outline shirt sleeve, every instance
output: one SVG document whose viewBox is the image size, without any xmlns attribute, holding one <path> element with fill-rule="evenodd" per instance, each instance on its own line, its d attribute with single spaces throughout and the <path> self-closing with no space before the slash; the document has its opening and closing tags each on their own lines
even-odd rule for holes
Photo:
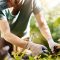
<svg viewBox="0 0 60 60">
<path fill-rule="evenodd" d="M 40 0 L 33 0 L 33 13 L 36 14 L 42 10 L 42 8 Z"/>
<path fill-rule="evenodd" d="M 7 8 L 8 7 L 7 2 L 7 0 L 0 0 L 0 10 L 3 10 Z"/>
<path fill-rule="evenodd" d="M 3 12 L 4 11 L 0 11 L 0 20 L 4 20 L 2 19 L 6 20 L 6 18 Z"/>
<path fill-rule="evenodd" d="M 3 20 L 3 19 L 8 21 L 10 25 L 11 24 L 12 24 L 14 18 L 16 17 L 13 15 L 12 14 L 9 10 L 8 8 L 6 9 L 5 9 L 1 11 L 2 13 L 0 15 L 0 19 Z"/>
<path fill-rule="evenodd" d="M 6 9 L 5 11 L 5 15 L 9 23 L 12 24 L 13 21 L 15 17 L 15 15 L 12 15 L 12 14 L 9 9 Z"/>
</svg>

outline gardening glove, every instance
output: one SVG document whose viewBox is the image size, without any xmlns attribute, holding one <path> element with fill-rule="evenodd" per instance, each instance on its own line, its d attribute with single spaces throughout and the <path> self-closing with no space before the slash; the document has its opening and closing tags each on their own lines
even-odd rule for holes
<svg viewBox="0 0 60 60">
<path fill-rule="evenodd" d="M 28 50 L 29 48 L 32 52 L 32 55 L 35 56 L 36 56 L 42 53 L 45 53 L 47 49 L 44 45 L 37 44 L 32 42 L 29 42 L 27 48 Z"/>
<path fill-rule="evenodd" d="M 48 43 L 52 53 L 57 53 L 60 49 L 60 44 L 55 42 L 52 40 L 48 40 Z"/>
</svg>

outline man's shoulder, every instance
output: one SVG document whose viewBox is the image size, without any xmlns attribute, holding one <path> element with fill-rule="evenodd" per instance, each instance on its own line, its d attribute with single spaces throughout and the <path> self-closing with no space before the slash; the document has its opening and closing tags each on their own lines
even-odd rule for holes
<svg viewBox="0 0 60 60">
<path fill-rule="evenodd" d="M 6 9 L 7 7 L 7 0 L 0 0 L 0 10 Z"/>
</svg>

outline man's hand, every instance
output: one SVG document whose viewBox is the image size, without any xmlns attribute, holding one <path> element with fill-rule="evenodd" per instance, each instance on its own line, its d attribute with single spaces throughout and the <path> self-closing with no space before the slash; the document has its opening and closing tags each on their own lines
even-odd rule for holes
<svg viewBox="0 0 60 60">
<path fill-rule="evenodd" d="M 54 40 L 49 40 L 48 43 L 52 53 L 57 53 L 60 49 L 60 44 L 53 41 Z"/>
<path fill-rule="evenodd" d="M 32 55 L 35 56 L 36 56 L 42 53 L 46 53 L 47 49 L 44 45 L 37 44 L 32 42 L 29 42 L 27 48 L 28 50 L 29 48 L 32 52 Z"/>
</svg>

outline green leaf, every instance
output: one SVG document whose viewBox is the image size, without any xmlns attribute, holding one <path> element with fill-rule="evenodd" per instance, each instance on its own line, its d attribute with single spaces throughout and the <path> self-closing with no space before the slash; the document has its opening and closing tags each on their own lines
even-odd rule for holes
<svg viewBox="0 0 60 60">
<path fill-rule="evenodd" d="M 55 21 L 53 25 L 55 27 L 59 26 L 60 24 L 60 17 L 58 17 Z"/>
<path fill-rule="evenodd" d="M 29 60 L 34 60 L 34 57 L 29 56 Z"/>
</svg>

